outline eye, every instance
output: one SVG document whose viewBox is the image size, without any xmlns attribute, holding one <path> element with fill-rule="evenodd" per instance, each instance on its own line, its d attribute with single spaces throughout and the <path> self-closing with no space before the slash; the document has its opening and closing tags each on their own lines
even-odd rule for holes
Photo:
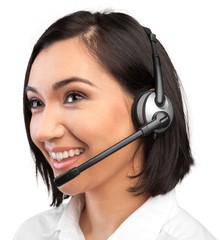
<svg viewBox="0 0 220 240">
<path fill-rule="evenodd" d="M 38 109 L 44 106 L 43 102 L 38 99 L 34 98 L 32 99 L 30 99 L 28 105 L 29 103 L 29 107 L 31 111 L 32 110 Z"/>
<path fill-rule="evenodd" d="M 77 92 L 70 92 L 66 94 L 65 97 L 65 101 L 63 102 L 68 103 L 72 103 L 83 100 L 84 98 L 85 100 L 85 98 L 84 94 Z"/>
</svg>

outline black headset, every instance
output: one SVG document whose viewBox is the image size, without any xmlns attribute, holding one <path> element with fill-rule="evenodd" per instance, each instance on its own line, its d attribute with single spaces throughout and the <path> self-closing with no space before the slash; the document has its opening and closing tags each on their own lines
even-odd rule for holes
<svg viewBox="0 0 220 240">
<path fill-rule="evenodd" d="M 156 42 L 157 42 L 155 33 L 154 35 L 149 28 L 143 27 L 144 31 L 148 36 L 150 40 L 152 51 L 152 55 L 154 67 L 155 90 L 149 90 L 143 91 L 136 96 L 132 107 L 132 118 L 133 122 L 137 129 L 153 120 L 159 112 L 165 113 L 169 118 L 169 123 L 165 127 L 161 127 L 154 130 L 154 133 L 161 133 L 165 131 L 170 125 L 173 119 L 173 107 L 168 97 L 164 93 L 163 78 L 160 59 L 158 53 L 157 55 Z"/>
<path fill-rule="evenodd" d="M 155 90 L 148 90 L 136 96 L 132 108 L 132 117 L 134 124 L 138 130 L 133 134 L 124 139 L 112 146 L 80 165 L 69 170 L 61 175 L 56 177 L 54 180 L 55 183 L 58 187 L 64 184 L 78 176 L 82 172 L 96 164 L 115 152 L 119 150 L 142 136 L 146 136 L 151 133 L 155 134 L 164 132 L 170 125 L 173 119 L 173 108 L 171 103 L 169 99 L 164 95 L 163 84 L 163 79 L 160 60 L 156 50 L 156 36 L 151 33 L 150 29 L 144 28 L 145 31 L 149 37 L 151 43 L 152 49 L 152 54 L 154 66 Z"/>
</svg>

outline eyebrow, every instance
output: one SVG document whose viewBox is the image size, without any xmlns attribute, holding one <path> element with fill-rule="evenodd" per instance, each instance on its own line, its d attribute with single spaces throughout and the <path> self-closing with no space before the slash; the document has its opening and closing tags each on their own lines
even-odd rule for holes
<svg viewBox="0 0 220 240">
<path fill-rule="evenodd" d="M 66 79 L 65 79 L 57 82 L 52 85 L 52 89 L 56 91 L 57 90 L 71 83 L 78 82 L 83 83 L 89 85 L 93 87 L 96 87 L 92 82 L 86 79 L 81 78 L 77 77 L 71 77 Z M 26 94 L 29 90 L 30 91 L 37 93 L 37 91 L 34 87 L 28 86 L 27 86 L 25 90 Z"/>
<path fill-rule="evenodd" d="M 55 90 L 59 90 L 58 89 L 63 87 L 68 84 L 75 82 L 79 82 L 90 85 L 91 86 L 95 87 L 95 85 L 91 82 L 89 80 L 77 77 L 70 77 L 72 78 L 68 78 L 57 82 L 53 84 L 52 88 Z"/>
</svg>

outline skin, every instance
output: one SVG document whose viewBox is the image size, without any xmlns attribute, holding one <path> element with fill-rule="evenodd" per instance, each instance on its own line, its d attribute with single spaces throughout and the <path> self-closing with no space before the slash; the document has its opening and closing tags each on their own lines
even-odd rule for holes
<svg viewBox="0 0 220 240">
<path fill-rule="evenodd" d="M 135 132 L 131 117 L 131 108 L 133 101 L 133 97 L 127 93 L 115 79 L 92 57 L 83 43 L 77 38 L 57 42 L 40 52 L 32 66 L 27 91 L 27 96 L 32 107 L 32 117 L 30 125 L 32 140 L 42 152 L 52 168 L 55 176 L 62 174 L 67 170 L 81 164 L 131 134 Z M 148 196 L 144 195 L 136 196 L 126 190 L 138 181 L 127 177 L 139 173 L 141 165 L 141 150 L 139 141 L 135 141 L 82 173 L 75 179 L 60 187 L 63 193 L 73 196 L 85 192 L 86 204 L 81 215 L 80 224 L 86 239 L 105 239 L 113 233 L 124 220 L 147 200 Z M 83 148 L 85 152 L 74 158 L 74 164 L 65 168 L 57 168 L 48 151 L 57 152 L 77 148 Z"/>
</svg>

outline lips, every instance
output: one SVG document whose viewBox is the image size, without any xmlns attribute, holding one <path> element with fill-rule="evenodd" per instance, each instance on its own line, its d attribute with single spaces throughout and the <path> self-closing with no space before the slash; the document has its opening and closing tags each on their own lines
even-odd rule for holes
<svg viewBox="0 0 220 240">
<path fill-rule="evenodd" d="M 56 152 L 55 151 L 49 152 L 49 154 L 52 160 L 52 162 L 51 162 L 53 167 L 58 170 L 66 170 L 71 167 L 78 161 L 81 156 L 81 155 L 84 151 L 84 149 L 82 148 L 77 148 L 75 149 L 71 149 L 67 151 L 68 150 L 61 152 L 62 151 Z"/>
</svg>

